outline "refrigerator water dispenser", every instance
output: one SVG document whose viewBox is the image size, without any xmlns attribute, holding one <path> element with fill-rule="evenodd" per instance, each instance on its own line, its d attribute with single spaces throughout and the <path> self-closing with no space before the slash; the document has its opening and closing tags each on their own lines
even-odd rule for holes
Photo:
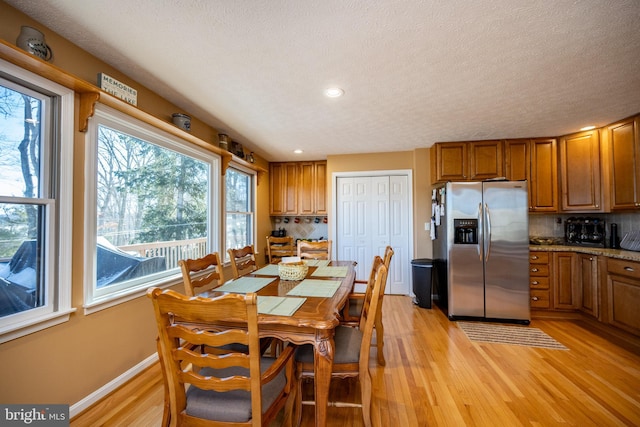
<svg viewBox="0 0 640 427">
<path fill-rule="evenodd" d="M 477 219 L 454 219 L 454 244 L 478 244 L 478 223 Z"/>
</svg>

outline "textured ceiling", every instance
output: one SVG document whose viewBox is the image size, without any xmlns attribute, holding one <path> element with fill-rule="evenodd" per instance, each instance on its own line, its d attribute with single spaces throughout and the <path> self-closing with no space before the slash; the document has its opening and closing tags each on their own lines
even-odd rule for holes
<svg viewBox="0 0 640 427">
<path fill-rule="evenodd" d="M 564 135 L 588 124 L 600 126 L 640 112 L 640 0 L 546 0 L 438 1 L 270 0 L 232 1 L 196 0 L 4 0 L 10 4 L 222 132 L 227 133 L 269 161 L 322 159 L 331 154 L 410 150 L 443 141 Z M 336 99 L 324 98 L 322 90 L 334 84 L 345 89 L 344 97 Z M 291 153 L 296 147 L 305 150 L 301 156 Z"/>
</svg>

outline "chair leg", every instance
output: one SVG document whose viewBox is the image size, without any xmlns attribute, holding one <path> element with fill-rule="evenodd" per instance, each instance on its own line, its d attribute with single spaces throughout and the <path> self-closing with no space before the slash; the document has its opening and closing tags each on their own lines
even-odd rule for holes
<svg viewBox="0 0 640 427">
<path fill-rule="evenodd" d="M 295 395 L 294 416 L 295 425 L 298 427 L 301 425 L 302 413 L 302 377 L 296 368 L 295 377 L 296 375 L 296 382 L 295 386 L 297 390 L 296 389 Z"/>
<path fill-rule="evenodd" d="M 382 319 L 376 319 L 375 327 L 376 331 L 376 343 L 377 357 L 378 365 L 385 366 L 386 362 L 384 356 L 383 350 L 384 340 L 383 342 L 384 329 Z"/>
<path fill-rule="evenodd" d="M 372 384 L 368 372 L 363 375 L 359 375 L 361 391 L 362 413 L 365 427 L 372 427 L 371 411 Z"/>
</svg>

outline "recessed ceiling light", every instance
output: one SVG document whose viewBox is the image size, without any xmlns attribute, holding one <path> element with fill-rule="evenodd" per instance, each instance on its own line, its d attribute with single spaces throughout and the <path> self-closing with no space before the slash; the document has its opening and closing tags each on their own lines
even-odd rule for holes
<svg viewBox="0 0 640 427">
<path fill-rule="evenodd" d="M 299 149 L 294 150 L 294 153 L 297 154 L 302 154 L 303 152 L 303 150 Z"/>
<path fill-rule="evenodd" d="M 333 88 L 329 88 L 324 91 L 326 97 L 335 98 L 342 96 L 344 94 L 344 90 L 340 88 L 336 87 L 331 87 Z"/>
<path fill-rule="evenodd" d="M 590 130 L 595 129 L 595 126 L 591 125 L 589 126 L 587 126 L 580 129 L 582 131 L 586 131 Z"/>
</svg>

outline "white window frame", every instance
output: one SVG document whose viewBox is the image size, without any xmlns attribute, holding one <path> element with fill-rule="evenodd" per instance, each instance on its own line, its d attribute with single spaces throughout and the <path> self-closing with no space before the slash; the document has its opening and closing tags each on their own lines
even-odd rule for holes
<svg viewBox="0 0 640 427">
<path fill-rule="evenodd" d="M 102 125 L 108 127 L 170 150 L 195 158 L 208 164 L 210 169 L 209 186 L 209 200 L 207 248 L 211 252 L 220 245 L 220 209 L 215 208 L 220 206 L 220 174 L 221 160 L 220 156 L 107 106 L 97 103 L 94 115 L 90 120 L 86 137 L 85 162 L 85 206 L 84 303 L 83 308 L 87 315 L 122 303 L 144 295 L 150 286 L 167 287 L 180 283 L 181 273 L 178 268 L 125 282 L 124 286 L 116 286 L 98 290 L 96 286 L 97 195 L 96 171 L 97 167 L 98 126 Z"/>
<path fill-rule="evenodd" d="M 73 181 L 74 100 L 74 91 L 0 59 L 0 73 L 5 78 L 20 85 L 23 81 L 26 88 L 33 87 L 36 91 L 47 94 L 56 100 L 56 112 L 53 116 L 57 122 L 52 124 L 56 131 L 48 147 L 44 147 L 44 153 L 50 153 L 42 157 L 42 164 L 47 164 L 47 170 L 43 171 L 42 177 L 47 180 L 51 177 L 57 179 L 58 185 L 54 190 L 54 196 L 39 205 L 46 205 L 45 210 L 47 234 L 44 239 L 45 247 L 44 276 L 46 291 L 45 304 L 41 307 L 0 318 L 0 344 L 68 321 L 71 313 L 77 310 L 71 306 L 72 231 Z M 7 198 L 0 201 L 19 201 L 19 198 Z M 51 156 L 57 159 L 57 164 L 52 164 Z M 56 154 L 50 151 L 56 146 Z M 58 173 L 54 177 L 51 168 Z M 27 198 L 23 203 L 29 203 Z"/>
<path fill-rule="evenodd" d="M 235 169 L 250 176 L 251 186 L 251 205 L 253 217 L 251 234 L 252 238 L 252 243 L 256 251 L 259 251 L 256 246 L 257 228 L 257 218 L 256 214 L 257 198 L 257 173 L 253 170 L 243 166 L 234 162 L 231 162 L 228 167 L 227 174 L 229 169 Z M 232 213 L 227 211 L 226 202 L 226 193 L 227 189 L 226 184 L 226 178 L 224 188 L 225 193 L 223 199 L 225 203 L 224 210 L 224 241 L 222 247 L 227 248 L 227 243 L 226 239 L 227 233 L 227 226 L 226 217 L 227 213 Z M 225 251 L 223 258 L 225 262 L 229 262 L 229 254 Z"/>
</svg>

